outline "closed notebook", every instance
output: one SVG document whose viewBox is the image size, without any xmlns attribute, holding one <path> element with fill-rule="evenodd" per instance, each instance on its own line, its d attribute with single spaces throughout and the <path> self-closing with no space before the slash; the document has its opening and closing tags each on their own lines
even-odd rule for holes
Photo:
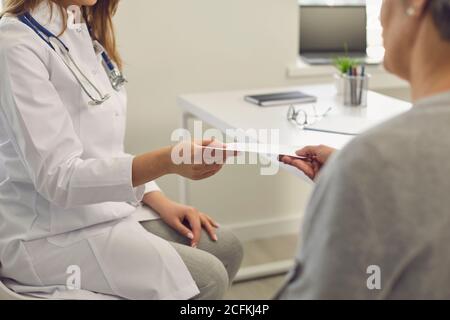
<svg viewBox="0 0 450 320">
<path fill-rule="evenodd" d="M 284 105 L 304 103 L 312 103 L 317 101 L 317 97 L 309 95 L 299 91 L 294 91 L 292 92 L 287 92 L 267 94 L 246 96 L 245 100 L 254 104 L 265 107 L 268 106 Z"/>
</svg>

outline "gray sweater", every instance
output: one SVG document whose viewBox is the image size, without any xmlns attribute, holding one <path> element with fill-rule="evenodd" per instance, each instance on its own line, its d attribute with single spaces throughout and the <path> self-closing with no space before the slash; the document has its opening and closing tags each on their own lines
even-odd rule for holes
<svg viewBox="0 0 450 320">
<path fill-rule="evenodd" d="M 278 296 L 282 299 L 450 299 L 450 92 L 419 101 L 412 110 L 354 139 L 349 145 L 332 157 L 320 176 L 307 209 L 303 228 L 301 249 L 297 257 L 297 266 L 288 274 L 288 280 Z"/>
</svg>

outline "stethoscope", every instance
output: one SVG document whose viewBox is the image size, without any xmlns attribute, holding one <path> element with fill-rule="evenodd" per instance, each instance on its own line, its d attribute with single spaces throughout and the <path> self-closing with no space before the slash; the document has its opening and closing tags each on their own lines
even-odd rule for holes
<svg viewBox="0 0 450 320">
<path fill-rule="evenodd" d="M 64 42 L 47 29 L 40 24 L 28 12 L 18 16 L 18 19 L 29 27 L 58 54 L 69 69 L 83 90 L 90 99 L 89 105 L 100 105 L 110 98 L 110 94 L 103 94 L 98 88 L 85 74 L 70 54 L 69 49 L 64 43 Z M 113 88 L 117 91 L 119 91 L 127 81 L 124 77 L 122 73 L 112 61 L 99 42 L 93 39 L 93 45 L 95 50 L 101 52 L 104 67 L 107 73 Z"/>
</svg>

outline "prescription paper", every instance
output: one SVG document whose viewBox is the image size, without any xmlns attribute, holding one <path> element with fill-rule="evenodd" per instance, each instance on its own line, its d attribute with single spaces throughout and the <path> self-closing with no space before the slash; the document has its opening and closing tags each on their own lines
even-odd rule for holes
<svg viewBox="0 0 450 320">
<path fill-rule="evenodd" d="M 210 149 L 226 151 L 230 151 L 248 153 L 254 153 L 266 155 L 285 155 L 293 157 L 299 159 L 306 159 L 306 157 L 302 157 L 298 156 L 295 152 L 300 149 L 299 147 L 271 144 L 246 143 L 227 143 L 225 147 L 207 146 L 203 148 Z"/>
</svg>

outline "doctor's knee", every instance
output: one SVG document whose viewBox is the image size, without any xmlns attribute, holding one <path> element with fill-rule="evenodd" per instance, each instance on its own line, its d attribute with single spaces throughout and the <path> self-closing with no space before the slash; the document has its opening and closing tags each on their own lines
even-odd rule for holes
<svg viewBox="0 0 450 320">
<path fill-rule="evenodd" d="M 230 282 L 234 279 L 241 265 L 242 260 L 244 251 L 243 246 L 241 242 L 231 230 L 226 228 L 221 227 L 217 230 L 217 234 L 219 239 L 211 253 L 215 255 L 218 259 L 222 261 L 227 271 L 229 278 Z"/>
<path fill-rule="evenodd" d="M 219 300 L 223 298 L 229 286 L 229 280 L 227 271 L 224 266 L 223 263 L 213 256 L 209 255 L 208 261 L 204 261 L 205 263 L 201 271 L 196 273 L 192 275 L 195 281 L 200 292 L 197 296 L 192 299 L 196 300 Z"/>
</svg>

